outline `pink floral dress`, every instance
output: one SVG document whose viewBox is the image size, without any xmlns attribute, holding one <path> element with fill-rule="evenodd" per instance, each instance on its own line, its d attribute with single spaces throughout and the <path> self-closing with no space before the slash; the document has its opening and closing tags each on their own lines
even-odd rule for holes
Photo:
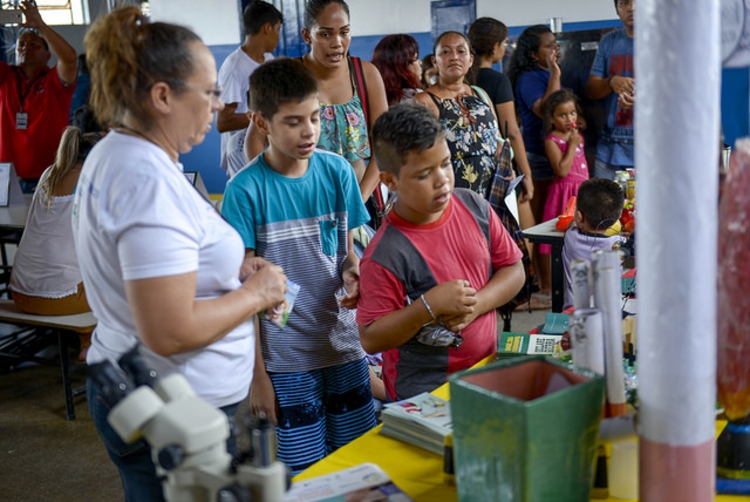
<svg viewBox="0 0 750 502">
<path fill-rule="evenodd" d="M 566 177 L 562 177 L 556 176 L 550 187 L 545 205 L 543 216 L 543 222 L 557 217 L 565 211 L 568 201 L 571 196 L 577 196 L 579 186 L 589 178 L 589 174 L 588 167 L 584 152 L 584 142 L 582 137 L 581 143 L 577 146 L 571 169 Z M 558 145 L 564 156 L 567 151 L 568 147 L 568 141 L 550 133 L 545 139 L 551 139 Z M 551 245 L 541 244 L 539 250 L 540 254 L 549 254 L 551 251 Z"/>
</svg>

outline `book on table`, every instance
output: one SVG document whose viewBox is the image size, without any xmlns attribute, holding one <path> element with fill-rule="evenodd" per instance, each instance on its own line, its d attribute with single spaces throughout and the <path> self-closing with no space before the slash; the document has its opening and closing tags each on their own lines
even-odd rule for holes
<svg viewBox="0 0 750 502">
<path fill-rule="evenodd" d="M 370 463 L 363 463 L 350 468 L 302 481 L 295 482 L 285 496 L 284 502 L 343 502 L 352 500 L 399 502 L 412 502 L 414 501 L 392 482 L 386 472 L 377 465 Z"/>
<path fill-rule="evenodd" d="M 385 435 L 412 444 L 443 456 L 445 436 L 452 433 L 452 425 L 450 409 L 450 402 L 425 392 L 404 400 L 386 404 L 381 413 L 382 426 L 381 433 Z"/>
<path fill-rule="evenodd" d="M 551 355 L 561 350 L 560 345 L 562 339 L 562 335 L 545 334 L 532 334 L 508 332 L 503 332 L 500 337 L 498 347 L 498 353 L 500 357 L 505 357 L 521 355 L 536 355 L 538 354 Z"/>
</svg>

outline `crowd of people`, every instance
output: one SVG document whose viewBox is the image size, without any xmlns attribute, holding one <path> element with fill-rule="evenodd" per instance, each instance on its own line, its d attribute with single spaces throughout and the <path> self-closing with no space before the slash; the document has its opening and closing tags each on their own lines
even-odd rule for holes
<svg viewBox="0 0 750 502">
<path fill-rule="evenodd" d="M 371 63 L 350 55 L 351 19 L 345 0 L 308 0 L 301 34 L 310 51 L 298 58 L 273 57 L 285 18 L 272 4 L 255 0 L 242 13 L 246 39 L 218 68 L 210 50 L 191 29 L 151 20 L 136 6 L 119 7 L 93 24 L 83 41 L 87 57 L 78 60 L 73 48 L 43 21 L 33 1 L 22 1 L 27 28 L 17 40 L 17 65 L 0 63 L 0 91 L 5 102 L 0 119 L 0 161 L 12 162 L 27 191 L 36 191 L 10 283 L 15 303 L 28 313 L 55 314 L 92 310 L 99 322 L 82 355 L 90 365 L 116 360 L 136 346 L 157 374 L 182 373 L 200 396 L 232 417 L 248 395 L 252 412 L 267 416 L 277 425 L 278 457 L 297 473 L 375 426 L 377 402 L 407 398 L 445 383 L 449 374 L 471 366 L 497 350 L 497 308 L 550 308 L 549 250 L 527 248 L 520 229 L 558 216 L 571 196 L 579 195 L 576 229 L 566 241 L 573 257 L 579 248 L 611 246 L 617 239 L 599 238 L 622 204 L 611 181 L 590 180 L 633 165 L 633 0 L 614 0 L 624 27 L 603 38 L 587 87 L 590 98 L 606 99 L 609 113 L 593 166 L 587 165 L 581 131 L 585 126 L 576 94 L 561 86 L 560 52 L 553 33 L 545 25 L 530 26 L 518 37 L 506 75 L 494 68 L 505 57 L 508 28 L 500 21 L 487 17 L 476 20 L 466 34 L 449 30 L 436 38 L 430 55 L 421 60 L 419 43 L 409 34 L 386 35 L 376 46 Z M 124 443 L 105 420 L 113 402 L 89 379 L 86 396 L 97 430 L 120 473 L 127 500 L 160 500 L 163 496 L 147 442 Z M 215 117 L 221 136 L 221 165 L 230 177 L 218 213 L 186 180 L 178 157 L 202 142 Z M 525 176 L 518 189 L 519 223 L 491 197 L 517 175 Z M 279 315 L 290 282 L 301 286 L 292 313 L 281 322 Z M 379 215 L 377 233 L 370 232 L 359 254 L 354 244 L 373 214 Z M 77 75 L 87 89 L 71 111 Z M 368 363 L 367 355 L 379 355 L 382 379 Z M 498 161 L 512 146 L 513 162 Z M 52 51 L 59 58 L 54 69 L 47 66 Z M 65 274 L 43 275 L 52 265 Z"/>
</svg>

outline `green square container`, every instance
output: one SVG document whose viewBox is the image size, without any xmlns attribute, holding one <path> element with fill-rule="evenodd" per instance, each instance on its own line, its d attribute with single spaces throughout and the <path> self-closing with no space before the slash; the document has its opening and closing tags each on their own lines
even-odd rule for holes
<svg viewBox="0 0 750 502">
<path fill-rule="evenodd" d="M 497 361 L 487 366 L 454 374 L 450 379 L 450 398 L 453 422 L 455 470 L 459 500 L 463 502 L 581 502 L 589 500 L 599 427 L 604 401 L 605 380 L 603 376 L 565 364 L 544 356 L 525 356 Z"/>
</svg>

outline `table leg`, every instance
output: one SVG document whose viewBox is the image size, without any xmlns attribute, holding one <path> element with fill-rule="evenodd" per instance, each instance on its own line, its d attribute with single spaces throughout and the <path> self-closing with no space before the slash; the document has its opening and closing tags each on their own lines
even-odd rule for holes
<svg viewBox="0 0 750 502">
<path fill-rule="evenodd" d="M 562 245 L 551 245 L 551 282 L 552 292 L 551 296 L 552 302 L 552 312 L 559 313 L 563 311 L 564 295 L 565 282 L 564 279 L 564 269 L 562 261 Z"/>
<path fill-rule="evenodd" d="M 66 418 L 70 421 L 75 420 L 75 411 L 73 399 L 74 395 L 72 387 L 68 357 L 68 347 L 66 333 L 61 330 L 57 330 L 58 339 L 60 354 L 60 359 L 66 406 Z"/>
</svg>

